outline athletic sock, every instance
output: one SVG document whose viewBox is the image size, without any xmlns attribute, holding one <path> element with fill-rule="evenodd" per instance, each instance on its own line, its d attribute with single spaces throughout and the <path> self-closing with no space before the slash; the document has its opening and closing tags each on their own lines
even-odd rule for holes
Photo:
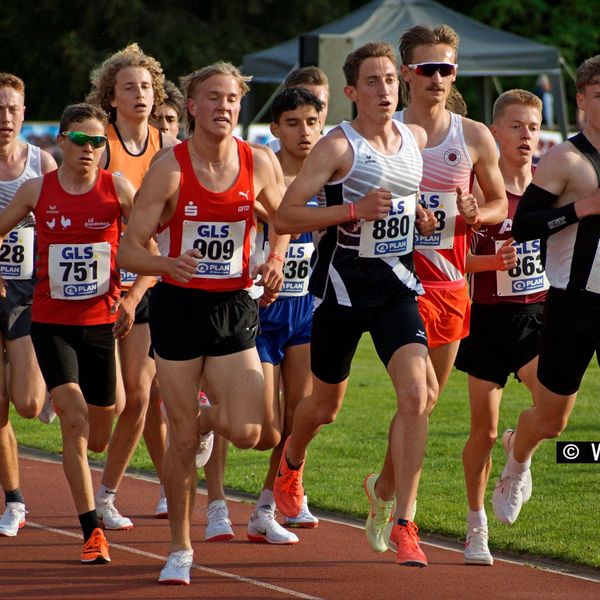
<svg viewBox="0 0 600 600">
<path fill-rule="evenodd" d="M 96 504 L 103 504 L 107 503 L 110 499 L 114 499 L 117 490 L 108 488 L 105 485 L 101 484 L 95 497 Z"/>
<path fill-rule="evenodd" d="M 398 525 L 405 527 L 408 525 L 409 521 L 405 519 L 398 519 L 397 522 Z"/>
<path fill-rule="evenodd" d="M 5 491 L 5 503 L 14 502 L 24 503 L 24 498 L 19 487 L 14 490 L 10 491 Z"/>
<path fill-rule="evenodd" d="M 84 542 L 87 542 L 91 536 L 94 529 L 102 527 L 101 526 L 95 509 L 91 510 L 91 511 L 78 515 L 84 538 Z"/>
<path fill-rule="evenodd" d="M 487 520 L 487 516 L 484 508 L 476 511 L 469 510 L 467 516 L 467 525 L 469 531 L 473 529 L 478 528 L 487 527 L 488 523 Z"/>
<path fill-rule="evenodd" d="M 287 465 L 289 469 L 293 470 L 297 470 L 296 471 L 300 469 L 304 461 L 302 461 L 297 465 L 292 464 L 287 458 L 287 456 L 286 455 L 285 460 Z"/>
<path fill-rule="evenodd" d="M 257 511 L 262 510 L 267 510 L 272 511 L 275 506 L 275 502 L 274 498 L 273 491 L 268 489 L 263 489 L 259 498 L 257 502 L 256 507 Z"/>
<path fill-rule="evenodd" d="M 508 465 L 508 471 L 511 476 L 518 477 L 522 476 L 530 467 L 531 463 L 531 458 L 527 459 L 527 461 L 523 463 L 517 462 L 514 458 L 512 449 L 509 454 Z"/>
</svg>

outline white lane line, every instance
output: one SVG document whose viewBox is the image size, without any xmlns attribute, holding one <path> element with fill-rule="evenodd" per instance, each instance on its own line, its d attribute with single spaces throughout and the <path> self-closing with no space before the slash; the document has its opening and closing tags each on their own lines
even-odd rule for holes
<svg viewBox="0 0 600 600">
<path fill-rule="evenodd" d="M 231 579 L 237 582 L 244 583 L 277 592 L 296 598 L 307 600 L 325 600 L 322 598 L 305 594 L 289 589 L 239 575 L 222 571 L 196 563 L 192 563 L 192 568 L 209 574 Z M 161 555 L 141 550 L 121 544 L 110 542 L 110 547 L 144 557 L 158 560 L 165 563 L 168 557 Z M 81 534 L 55 528 L 27 521 L 27 527 L 32 527 L 41 530 L 81 540 L 82 538 Z"/>
</svg>

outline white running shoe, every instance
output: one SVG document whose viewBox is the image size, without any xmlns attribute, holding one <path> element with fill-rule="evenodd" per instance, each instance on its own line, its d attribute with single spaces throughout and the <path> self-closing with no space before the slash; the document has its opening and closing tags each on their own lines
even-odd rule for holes
<svg viewBox="0 0 600 600">
<path fill-rule="evenodd" d="M 5 510 L 0 520 L 0 536 L 12 537 L 16 536 L 20 528 L 26 525 L 26 520 L 25 516 L 27 512 L 24 504 L 20 502 L 8 502 L 6 505 Z"/>
<path fill-rule="evenodd" d="M 205 530 L 205 541 L 212 542 L 229 541 L 234 538 L 234 533 L 231 526 L 231 522 L 229 519 L 227 504 L 224 500 L 216 500 L 211 502 L 207 509 L 207 524 Z"/>
<path fill-rule="evenodd" d="M 474 528 L 467 532 L 466 541 L 464 551 L 464 564 L 489 566 L 493 565 L 493 558 L 489 550 L 488 543 L 488 528 L 484 526 L 480 527 Z"/>
<path fill-rule="evenodd" d="M 97 503 L 96 510 L 98 517 L 104 529 L 109 530 L 130 530 L 133 526 L 132 521 L 128 518 L 123 516 L 115 507 L 112 498 L 108 498 L 105 502 Z"/>
<path fill-rule="evenodd" d="M 184 550 L 171 553 L 168 558 L 165 566 L 161 571 L 158 580 L 160 584 L 181 585 L 190 585 L 190 572 L 193 561 L 193 550 Z"/>
<path fill-rule="evenodd" d="M 493 495 L 492 503 L 495 515 L 500 521 L 506 524 L 511 524 L 515 522 L 518 517 L 522 507 L 530 498 L 532 493 L 532 478 L 530 469 L 527 469 L 521 476 L 516 476 L 509 474 L 507 462 L 497 483 Z M 510 440 L 514 432 L 511 430 L 506 430 L 502 439 L 504 448 L 508 458 L 510 451 Z"/>
<path fill-rule="evenodd" d="M 319 521 L 310 511 L 308 507 L 308 499 L 306 495 L 304 495 L 301 511 L 296 517 L 288 517 L 284 515 L 284 526 L 291 528 L 305 528 L 309 529 L 318 527 Z"/>
<path fill-rule="evenodd" d="M 299 538 L 294 533 L 289 531 L 284 528 L 275 520 L 274 511 L 272 508 L 266 509 L 262 507 L 251 515 L 248 523 L 247 532 L 248 541 L 280 545 L 295 544 L 299 542 Z"/>
<path fill-rule="evenodd" d="M 214 433 L 211 431 L 205 434 L 200 434 L 199 439 L 199 443 L 195 459 L 196 467 L 200 468 L 204 467 L 210 458 L 212 452 L 214 441 Z"/>
<path fill-rule="evenodd" d="M 55 419 L 57 415 L 54 409 L 51 399 L 50 395 L 46 392 L 46 398 L 42 408 L 37 417 L 42 423 L 46 424 L 50 424 Z"/>
<path fill-rule="evenodd" d="M 391 522 L 393 526 L 393 516 L 396 504 L 395 497 L 388 501 L 382 500 L 376 496 L 375 490 L 375 486 L 378 476 L 377 474 L 369 474 L 365 479 L 363 485 L 369 504 L 369 511 L 365 526 L 365 534 L 372 549 L 376 552 L 381 553 L 387 551 L 386 534 L 386 525 Z"/>
<path fill-rule="evenodd" d="M 167 501 L 164 490 L 161 485 L 161 489 L 158 502 L 155 511 L 155 518 L 160 519 L 168 519 L 168 508 Z"/>
</svg>

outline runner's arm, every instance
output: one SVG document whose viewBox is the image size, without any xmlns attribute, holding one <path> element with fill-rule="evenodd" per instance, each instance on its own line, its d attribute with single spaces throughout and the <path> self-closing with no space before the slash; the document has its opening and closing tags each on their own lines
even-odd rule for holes
<svg viewBox="0 0 600 600">
<path fill-rule="evenodd" d="M 466 257 L 466 273 L 474 273 L 488 271 L 506 271 L 516 266 L 517 262 L 517 253 L 516 248 L 511 244 L 515 241 L 511 237 L 500 247 L 497 253 L 488 255 L 477 255 L 469 252 Z"/>
<path fill-rule="evenodd" d="M 41 156 L 41 167 L 42 175 L 52 171 L 56 170 L 58 167 L 56 162 L 54 158 L 51 154 L 47 152 L 42 150 L 40 154 Z"/>
<path fill-rule="evenodd" d="M 41 191 L 43 177 L 38 177 L 25 181 L 17 191 L 11 201 L 0 213 L 0 240 L 10 231 L 30 213 L 34 211 Z"/>
</svg>

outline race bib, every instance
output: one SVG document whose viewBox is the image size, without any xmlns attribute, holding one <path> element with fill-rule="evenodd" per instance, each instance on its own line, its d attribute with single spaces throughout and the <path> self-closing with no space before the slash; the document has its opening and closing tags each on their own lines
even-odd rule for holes
<svg viewBox="0 0 600 600">
<path fill-rule="evenodd" d="M 311 257 L 314 250 L 314 244 L 310 243 L 290 243 L 286 252 L 284 268 L 283 269 L 284 281 L 279 297 L 297 297 L 306 295 L 308 291 L 309 278 L 311 273 L 310 262 Z M 265 255 L 269 255 L 269 244 L 265 241 Z"/>
<path fill-rule="evenodd" d="M 549 284 L 545 274 L 541 259 L 540 240 L 534 240 L 521 243 L 512 243 L 517 250 L 517 266 L 507 271 L 496 271 L 496 279 L 498 296 L 519 296 L 548 290 Z M 495 245 L 496 254 L 506 241 L 496 240 Z"/>
<path fill-rule="evenodd" d="M 33 278 L 34 254 L 34 229 L 30 227 L 15 229 L 6 235 L 0 247 L 0 274 L 4 279 L 17 280 L 25 280 Z"/>
<path fill-rule="evenodd" d="M 415 236 L 415 247 L 423 248 L 442 249 L 452 249 L 454 245 L 456 221 L 458 211 L 456 202 L 457 198 L 457 194 L 453 192 L 425 192 L 421 191 L 421 200 L 426 204 L 426 208 L 433 212 L 438 221 L 438 224 L 434 233 L 430 236 L 422 236 L 417 232 Z"/>
<path fill-rule="evenodd" d="M 224 279 L 241 277 L 243 273 L 243 250 L 244 234 L 246 225 L 245 221 L 233 222 L 211 222 L 183 221 L 182 252 L 190 249 L 197 248 L 202 256 L 199 262 L 195 276 L 213 279 Z"/>
<path fill-rule="evenodd" d="M 392 207 L 387 217 L 376 221 L 361 221 L 361 227 L 359 251 L 359 256 L 363 257 L 378 258 L 398 257 L 410 253 L 413 249 L 416 194 L 404 197 L 392 198 Z"/>
<path fill-rule="evenodd" d="M 49 244 L 48 268 L 51 297 L 55 299 L 74 300 L 81 300 L 104 295 L 109 291 L 110 275 L 111 245 L 107 241 L 87 244 Z"/>
</svg>

